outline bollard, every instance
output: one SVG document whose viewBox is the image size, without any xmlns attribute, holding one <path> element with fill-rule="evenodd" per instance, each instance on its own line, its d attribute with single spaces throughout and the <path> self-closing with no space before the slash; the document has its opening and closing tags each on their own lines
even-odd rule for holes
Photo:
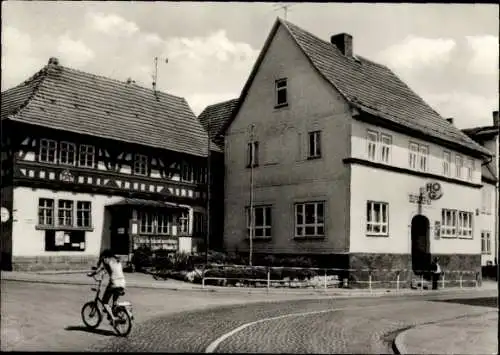
<svg viewBox="0 0 500 355">
<path fill-rule="evenodd" d="M 422 273 L 421 278 L 421 291 L 423 291 L 423 290 L 424 284 L 423 286 L 424 277 Z"/>
<path fill-rule="evenodd" d="M 459 276 L 459 283 L 461 289 L 462 287 L 462 274 L 460 271 Z"/>
<path fill-rule="evenodd" d="M 368 279 L 369 283 L 369 287 L 371 293 L 372 291 L 372 279 L 371 270 L 369 273 L 369 281 Z"/>
<path fill-rule="evenodd" d="M 400 285 L 400 274 L 398 270 L 397 275 L 396 285 L 397 287 L 397 291 L 399 291 Z"/>
<path fill-rule="evenodd" d="M 202 276 L 202 288 L 206 287 L 205 286 L 205 278 L 206 277 Z"/>
<path fill-rule="evenodd" d="M 327 287 L 327 271 L 325 268 L 324 279 L 324 288 L 326 291 Z"/>
<path fill-rule="evenodd" d="M 442 287 L 444 290 L 445 286 L 445 274 L 443 271 L 442 278 Z"/>
<path fill-rule="evenodd" d="M 268 267 L 267 276 L 267 290 L 269 293 L 270 285 L 270 280 L 271 282 L 270 274 L 270 270 Z"/>
</svg>

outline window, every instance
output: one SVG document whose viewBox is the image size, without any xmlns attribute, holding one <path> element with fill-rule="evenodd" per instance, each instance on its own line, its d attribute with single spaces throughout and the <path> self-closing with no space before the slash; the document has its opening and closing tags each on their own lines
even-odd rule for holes
<svg viewBox="0 0 500 355">
<path fill-rule="evenodd" d="M 275 81 L 276 101 L 275 107 L 280 107 L 287 106 L 288 103 L 287 98 L 287 80 L 288 79 L 284 78 Z"/>
<path fill-rule="evenodd" d="M 471 212 L 460 211 L 447 209 L 442 209 L 441 230 L 441 237 L 456 238 L 456 237 L 463 238 L 473 238 L 473 225 L 472 223 L 473 213 Z"/>
<path fill-rule="evenodd" d="M 206 219 L 204 214 L 199 212 L 193 212 L 193 235 L 202 236 L 206 234 L 207 227 L 206 223 Z"/>
<path fill-rule="evenodd" d="M 42 139 L 40 140 L 39 161 L 43 162 L 54 163 L 56 162 L 56 160 L 57 142 L 53 140 L 46 139 Z"/>
<path fill-rule="evenodd" d="M 152 234 L 154 229 L 154 222 L 155 216 L 151 213 L 145 212 L 141 212 L 139 216 L 139 229 L 141 234 Z"/>
<path fill-rule="evenodd" d="M 68 142 L 60 142 L 59 157 L 59 162 L 60 164 L 69 165 L 75 165 L 76 163 L 76 148 L 75 144 Z"/>
<path fill-rule="evenodd" d="M 54 224 L 54 201 L 53 199 L 49 199 L 39 198 L 38 217 L 39 215 L 38 224 L 41 226 L 53 226 Z"/>
<path fill-rule="evenodd" d="M 171 234 L 171 230 L 173 223 L 173 216 L 170 214 L 159 214 L 155 217 L 157 217 L 157 232 L 158 234 L 167 235 Z"/>
<path fill-rule="evenodd" d="M 179 232 L 182 234 L 187 234 L 189 231 L 189 216 L 188 212 L 182 212 L 179 218 Z"/>
<path fill-rule="evenodd" d="M 441 236 L 444 237 L 454 237 L 456 236 L 457 226 L 457 210 L 442 209 L 441 228 Z"/>
<path fill-rule="evenodd" d="M 472 181 L 472 177 L 474 161 L 471 159 L 466 159 L 466 171 L 467 179 L 470 181 Z"/>
<path fill-rule="evenodd" d="M 73 251 L 78 252 L 85 251 L 86 240 L 85 236 L 86 232 L 82 230 L 60 231 L 52 229 L 53 230 L 45 230 L 45 251 Z"/>
<path fill-rule="evenodd" d="M 482 231 L 481 234 L 481 253 L 486 255 L 490 255 L 491 253 L 491 232 L 487 231 Z"/>
<path fill-rule="evenodd" d="M 200 167 L 198 166 L 194 168 L 194 182 L 197 183 L 204 184 L 206 181 L 207 169 L 204 167 Z"/>
<path fill-rule="evenodd" d="M 483 186 L 482 191 L 482 203 L 481 212 L 485 214 L 491 214 L 491 208 L 492 202 L 491 204 L 492 198 L 491 191 L 487 189 L 487 188 Z"/>
<path fill-rule="evenodd" d="M 418 144 L 414 143 L 410 143 L 409 158 L 409 164 L 410 168 L 415 169 L 417 168 L 417 161 L 418 151 L 419 149 Z"/>
<path fill-rule="evenodd" d="M 247 167 L 251 167 L 251 166 L 255 167 L 258 166 L 259 160 L 258 162 L 259 150 L 259 143 L 255 141 L 256 142 L 252 142 L 248 143 L 247 148 Z"/>
<path fill-rule="evenodd" d="M 428 148 L 427 146 L 419 145 L 419 163 L 420 161 L 419 169 L 422 171 L 427 171 L 428 167 L 427 165 L 428 155 Z"/>
<path fill-rule="evenodd" d="M 79 166 L 82 167 L 86 167 L 90 168 L 94 167 L 95 153 L 95 147 L 91 145 L 86 145 L 82 144 L 81 146 L 80 144 L 79 155 Z"/>
<path fill-rule="evenodd" d="M 458 214 L 458 236 L 461 237 L 472 237 L 472 214 L 471 212 L 467 212 L 459 211 Z"/>
<path fill-rule="evenodd" d="M 295 205 L 295 233 L 296 237 L 322 237 L 325 235 L 324 210 L 324 202 L 307 202 L 305 203 L 300 203 Z"/>
<path fill-rule="evenodd" d="M 146 155 L 139 154 L 135 154 L 134 161 L 134 174 L 137 175 L 147 176 L 148 159 Z"/>
<path fill-rule="evenodd" d="M 184 182 L 193 182 L 194 180 L 194 170 L 192 165 L 188 163 L 185 162 L 182 164 L 181 179 Z"/>
<path fill-rule="evenodd" d="M 77 204 L 77 227 L 90 227 L 91 225 L 91 202 L 85 201 L 78 201 Z"/>
<path fill-rule="evenodd" d="M 256 238 L 271 238 L 272 223 L 272 219 L 271 206 L 258 206 L 253 208 L 254 210 L 254 215 L 253 232 L 252 236 Z M 247 232 L 249 236 L 252 229 L 252 226 L 250 212 L 250 208 L 246 208 L 247 222 Z"/>
<path fill-rule="evenodd" d="M 73 201 L 69 200 L 59 200 L 58 203 L 58 224 L 59 226 L 63 226 L 72 227 L 73 225 Z"/>
<path fill-rule="evenodd" d="M 368 201 L 367 203 L 366 228 L 367 234 L 373 236 L 388 236 L 388 204 L 384 202 L 380 202 Z"/>
<path fill-rule="evenodd" d="M 381 161 L 385 163 L 389 163 L 390 161 L 390 157 L 392 141 L 392 137 L 384 134 L 382 134 L 380 139 L 381 145 Z"/>
<path fill-rule="evenodd" d="M 316 131 L 314 132 L 310 132 L 309 135 L 309 150 L 308 157 L 309 159 L 320 158 L 321 156 L 321 133 L 320 131 Z"/>
<path fill-rule="evenodd" d="M 367 140 L 368 158 L 373 161 L 376 160 L 376 156 L 378 137 L 378 133 L 373 131 L 368 131 L 367 136 Z"/>
<path fill-rule="evenodd" d="M 443 175 L 448 176 L 450 175 L 451 157 L 451 153 L 447 151 L 444 151 L 443 154 Z"/>
<path fill-rule="evenodd" d="M 461 178 L 462 176 L 463 159 L 461 155 L 456 155 L 455 164 L 455 175 L 457 178 Z"/>
</svg>

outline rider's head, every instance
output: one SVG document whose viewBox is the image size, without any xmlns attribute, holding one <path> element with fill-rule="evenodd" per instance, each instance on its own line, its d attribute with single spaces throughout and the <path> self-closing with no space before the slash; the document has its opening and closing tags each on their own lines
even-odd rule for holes
<svg viewBox="0 0 500 355">
<path fill-rule="evenodd" d="M 114 257 L 115 255 L 110 249 L 106 249 L 103 251 L 102 252 L 100 256 L 100 259 L 109 258 Z"/>
</svg>

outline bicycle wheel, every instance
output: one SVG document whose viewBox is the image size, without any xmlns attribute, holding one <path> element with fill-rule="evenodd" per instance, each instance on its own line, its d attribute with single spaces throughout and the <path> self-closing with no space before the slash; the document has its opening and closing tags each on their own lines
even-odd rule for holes
<svg viewBox="0 0 500 355">
<path fill-rule="evenodd" d="M 123 337 L 127 336 L 130 332 L 132 328 L 132 322 L 131 318 L 129 314 L 123 307 L 120 307 L 115 310 L 114 314 L 115 320 L 114 324 L 114 328 L 118 334 L 118 335 Z"/>
<path fill-rule="evenodd" d="M 97 328 L 100 324 L 102 320 L 102 316 L 101 312 L 98 307 L 97 303 L 93 301 L 89 301 L 91 302 L 88 302 L 82 307 L 81 314 L 83 322 L 86 326 L 92 329 L 93 329 Z"/>
</svg>

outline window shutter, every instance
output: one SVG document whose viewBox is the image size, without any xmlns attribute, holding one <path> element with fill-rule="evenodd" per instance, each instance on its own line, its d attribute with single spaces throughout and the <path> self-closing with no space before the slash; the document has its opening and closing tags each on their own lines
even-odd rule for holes
<svg viewBox="0 0 500 355">
<path fill-rule="evenodd" d="M 302 161 L 303 159 L 304 150 L 303 147 L 303 137 L 302 133 L 298 133 L 297 136 L 297 153 L 296 160 L 298 161 Z"/>
</svg>

